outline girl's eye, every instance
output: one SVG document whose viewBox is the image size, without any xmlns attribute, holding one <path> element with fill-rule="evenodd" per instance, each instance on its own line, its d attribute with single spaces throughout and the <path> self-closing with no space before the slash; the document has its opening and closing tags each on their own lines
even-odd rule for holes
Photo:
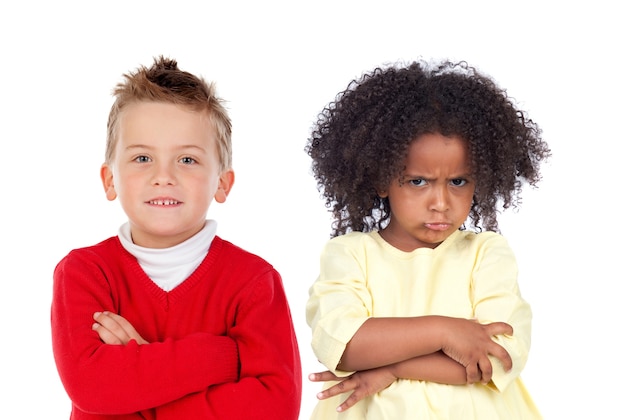
<svg viewBox="0 0 626 420">
<path fill-rule="evenodd" d="M 190 157 L 184 157 L 180 159 L 180 162 L 184 164 L 191 164 L 196 163 L 196 160 Z"/>
<path fill-rule="evenodd" d="M 425 185 L 426 181 L 423 179 L 412 179 L 408 182 L 412 185 L 417 186 L 421 186 Z"/>
<path fill-rule="evenodd" d="M 467 180 L 458 178 L 460 179 L 455 179 L 451 180 L 451 185 L 459 187 L 465 185 L 467 182 Z"/>
<path fill-rule="evenodd" d="M 146 156 L 138 156 L 133 160 L 139 163 L 143 163 L 150 162 L 150 158 Z"/>
</svg>

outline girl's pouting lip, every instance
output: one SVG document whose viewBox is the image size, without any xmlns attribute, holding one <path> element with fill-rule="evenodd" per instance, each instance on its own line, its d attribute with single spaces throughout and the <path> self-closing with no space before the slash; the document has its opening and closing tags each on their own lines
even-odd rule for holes
<svg viewBox="0 0 626 420">
<path fill-rule="evenodd" d="M 451 225 L 448 223 L 426 223 L 423 225 L 429 229 L 439 231 L 444 231 L 450 228 Z"/>
</svg>

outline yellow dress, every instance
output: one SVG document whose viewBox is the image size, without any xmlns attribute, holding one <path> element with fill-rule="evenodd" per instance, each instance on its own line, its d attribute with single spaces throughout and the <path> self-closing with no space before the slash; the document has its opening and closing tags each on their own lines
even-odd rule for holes
<svg viewBox="0 0 626 420">
<path fill-rule="evenodd" d="M 307 321 L 312 330 L 312 348 L 319 361 L 338 376 L 346 376 L 352 373 L 335 370 L 346 345 L 362 324 L 370 317 L 408 317 L 428 315 L 442 315 L 469 319 L 474 318 L 483 323 L 502 321 L 511 324 L 515 332 L 512 337 L 498 336 L 495 340 L 507 349 L 513 361 L 513 369 L 506 373 L 498 360 L 492 357 L 493 374 L 492 383 L 457 386 L 405 379 L 398 380 L 382 391 L 361 401 L 342 414 L 335 410 L 349 393 L 318 402 L 310 419 L 369 419 L 376 420 L 431 419 L 530 420 L 542 418 L 520 378 L 529 353 L 532 315 L 530 307 L 521 297 L 517 281 L 517 262 L 505 238 L 493 232 L 476 233 L 458 230 L 435 249 L 420 248 L 410 252 L 400 251 L 389 244 L 376 232 L 365 233 L 355 232 L 331 239 L 322 251 L 320 275 L 311 288 L 306 310 Z"/>
</svg>

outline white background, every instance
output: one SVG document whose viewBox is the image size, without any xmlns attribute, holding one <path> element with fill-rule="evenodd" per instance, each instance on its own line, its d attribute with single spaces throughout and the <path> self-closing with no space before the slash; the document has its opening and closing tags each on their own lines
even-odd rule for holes
<svg viewBox="0 0 626 420">
<path fill-rule="evenodd" d="M 0 9 L 0 105 L 2 205 L 0 230 L 2 237 L 0 311 L 0 417 L 8 419 L 68 419 L 70 405 L 55 370 L 50 343 L 49 314 L 53 266 L 72 248 L 90 245 L 115 234 L 124 217 L 117 202 L 106 201 L 98 175 L 103 158 L 106 120 L 112 100 L 109 92 L 125 73 L 161 54 L 177 59 L 181 68 L 217 82 L 218 93 L 227 99 L 233 122 L 235 186 L 226 204 L 213 204 L 209 215 L 219 221 L 219 235 L 269 260 L 281 272 L 293 312 L 305 373 L 301 418 L 308 418 L 319 385 L 309 383 L 305 374 L 321 369 L 312 355 L 304 312 L 308 288 L 316 276 L 319 251 L 330 233 L 329 219 L 309 170 L 309 160 L 303 149 L 316 113 L 354 78 L 378 65 L 419 58 L 465 60 L 494 77 L 542 128 L 554 154 L 538 190 L 526 190 L 521 210 L 503 214 L 501 227 L 519 257 L 521 290 L 535 309 L 533 347 L 523 378 L 546 419 L 589 418 L 599 419 L 623 417 L 624 382 L 623 345 L 625 303 L 621 293 L 624 280 L 624 186 L 623 169 L 625 70 L 623 14 L 612 1 L 562 2 L 517 1 L 428 2 L 318 0 L 312 2 L 67 1 L 4 2 Z"/>
</svg>

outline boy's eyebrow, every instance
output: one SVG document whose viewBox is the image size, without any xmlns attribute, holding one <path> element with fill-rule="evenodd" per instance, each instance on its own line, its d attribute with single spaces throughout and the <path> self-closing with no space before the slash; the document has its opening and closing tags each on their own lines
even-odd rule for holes
<svg viewBox="0 0 626 420">
<path fill-rule="evenodd" d="M 141 144 L 132 144 L 125 147 L 125 150 L 142 149 L 146 149 L 150 150 L 156 148 L 154 147 L 149 145 Z M 206 152 L 206 149 L 202 147 L 192 144 L 188 144 L 190 145 L 185 145 L 177 146 L 176 149 L 182 149 L 180 150 L 189 149 L 195 149 L 202 152 Z"/>
</svg>

